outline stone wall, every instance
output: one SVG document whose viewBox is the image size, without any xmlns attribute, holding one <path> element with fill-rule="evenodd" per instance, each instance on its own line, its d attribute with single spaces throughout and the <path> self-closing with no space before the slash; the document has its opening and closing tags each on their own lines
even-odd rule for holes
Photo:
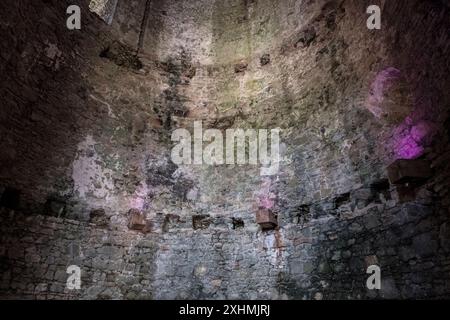
<svg viewBox="0 0 450 320">
<path fill-rule="evenodd" d="M 297 299 L 440 298 L 449 296 L 449 150 L 448 143 L 449 69 L 448 6 L 439 1 L 383 1 L 382 30 L 369 31 L 366 26 L 368 1 L 173 1 L 119 0 L 111 26 L 89 11 L 89 1 L 76 1 L 82 8 L 82 30 L 70 31 L 65 28 L 65 8 L 74 1 L 3 1 L 0 5 L 0 27 L 5 35 L 0 41 L 0 89 L 3 99 L 0 118 L 1 265 L 1 298 L 63 298 L 134 299 L 200 298 Z M 258 166 L 178 166 L 170 161 L 170 135 L 175 128 L 191 128 L 195 120 L 202 120 L 205 128 L 281 128 L 283 154 L 278 176 L 261 178 Z M 406 200 L 402 190 L 388 183 L 386 168 L 394 159 L 419 157 L 431 161 L 434 174 Z M 261 232 L 254 215 L 263 198 L 279 216 L 279 229 Z M 382 291 L 370 291 L 365 288 L 366 267 L 377 263 L 382 269 Z M 82 290 L 70 292 L 65 286 L 67 266 L 74 264 L 82 268 Z M 140 210 L 149 223 L 145 233 L 128 229 L 129 209 Z"/>
<path fill-rule="evenodd" d="M 191 222 L 183 219 L 169 221 L 161 216 L 159 220 L 161 227 L 146 235 L 133 231 L 103 229 L 93 224 L 53 217 L 29 216 L 2 211 L 1 229 L 2 233 L 2 269 L 1 298 L 79 299 L 290 299 L 444 298 L 448 296 L 449 269 L 448 244 L 450 240 L 448 210 L 439 209 L 430 202 L 423 201 L 419 204 L 396 206 L 381 203 L 362 211 L 360 215 L 344 219 L 336 219 L 332 217 L 315 218 L 303 225 L 294 218 L 278 231 L 261 232 L 258 226 L 250 221 L 242 227 L 233 227 L 233 220 L 214 216 L 208 229 L 193 230 Z M 382 289 L 378 292 L 365 289 L 366 267 L 377 263 L 382 269 Z M 66 288 L 67 275 L 66 270 L 69 265 L 81 266 L 82 274 L 81 291 L 71 291 Z"/>
</svg>

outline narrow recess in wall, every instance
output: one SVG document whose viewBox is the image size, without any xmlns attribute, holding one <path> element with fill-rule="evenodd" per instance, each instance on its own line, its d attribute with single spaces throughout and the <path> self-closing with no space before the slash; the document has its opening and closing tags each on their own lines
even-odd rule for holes
<svg viewBox="0 0 450 320">
<path fill-rule="evenodd" d="M 89 7 L 91 11 L 97 14 L 103 20 L 109 25 L 112 23 L 113 19 L 117 6 L 118 0 L 91 0 Z"/>
<path fill-rule="evenodd" d="M 270 230 L 274 229 L 279 226 L 278 225 L 278 215 L 273 212 L 269 209 L 260 207 L 256 213 L 256 223 L 260 225 L 262 230 Z"/>
<path fill-rule="evenodd" d="M 119 66 L 135 70 L 139 70 L 143 67 L 142 63 L 134 52 L 134 49 L 127 46 L 118 42 L 113 42 L 108 46 L 101 51 L 99 56 L 110 60 Z"/>
<path fill-rule="evenodd" d="M 350 193 L 345 193 L 338 196 L 334 199 L 335 208 L 338 208 L 347 203 L 350 201 Z"/>
<path fill-rule="evenodd" d="M 44 206 L 44 214 L 50 216 L 59 217 L 63 217 L 65 214 L 66 208 L 66 204 L 64 200 L 54 196 L 48 198 Z"/>
<path fill-rule="evenodd" d="M 151 0 L 147 0 L 146 2 L 144 14 L 140 29 L 138 44 L 137 52 L 138 54 L 143 47 L 143 45 L 145 38 L 145 30 L 146 30 L 149 18 L 151 5 Z"/>
</svg>

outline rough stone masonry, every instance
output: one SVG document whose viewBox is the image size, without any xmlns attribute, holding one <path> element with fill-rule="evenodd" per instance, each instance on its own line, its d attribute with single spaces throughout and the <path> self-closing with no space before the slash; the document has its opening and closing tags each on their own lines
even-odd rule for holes
<svg viewBox="0 0 450 320">
<path fill-rule="evenodd" d="M 97 15 L 102 1 L 74 0 L 0 0 L 0 240 L 0 299 L 335 299 L 450 298 L 450 155 L 449 138 L 450 69 L 449 8 L 448 1 L 256 0 L 122 0 L 110 2 L 104 17 Z M 265 129 L 280 128 L 281 160 L 277 176 L 261 177 L 258 166 L 175 165 L 171 160 L 171 133 L 178 128 L 191 128 L 195 121 L 202 121 L 204 128 L 224 130 L 232 128 Z M 262 230 L 255 216 L 261 205 L 275 214 L 277 227 Z M 81 30 L 66 29 L 67 6 L 75 4 L 81 8 Z M 382 11 L 381 30 L 368 30 L 366 8 L 378 4 Z M 381 270 L 381 290 L 368 290 L 366 268 L 377 264 Z M 73 264 L 81 268 L 81 289 L 69 290 L 67 268 Z M 409 171 L 396 172 L 400 178 L 392 181 L 388 169 L 400 159 Z M 430 173 L 416 180 L 415 160 L 426 163 Z"/>
</svg>

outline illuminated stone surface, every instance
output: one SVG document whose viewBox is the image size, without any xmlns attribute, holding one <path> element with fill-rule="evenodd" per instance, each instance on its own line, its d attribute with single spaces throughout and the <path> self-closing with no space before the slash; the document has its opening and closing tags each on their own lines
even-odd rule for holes
<svg viewBox="0 0 450 320">
<path fill-rule="evenodd" d="M 0 58 L 2 106 L 0 110 L 0 193 L 4 195 L 0 212 L 0 298 L 41 298 L 154 299 L 171 298 L 208 299 L 232 298 L 251 299 L 450 298 L 449 150 L 449 7 L 442 1 L 397 0 L 384 2 L 381 30 L 367 30 L 365 1 L 325 1 L 151 0 L 119 0 L 110 26 L 89 10 L 89 1 L 52 0 L 48 1 L 0 1 Z M 258 166 L 177 166 L 170 161 L 170 136 L 175 128 L 189 128 L 200 119 L 207 128 L 281 128 L 281 161 L 278 176 L 262 177 Z M 398 159 L 420 159 L 430 160 L 433 173 L 411 200 L 403 203 L 387 180 L 387 166 Z M 379 262 L 383 276 L 382 291 L 368 291 L 365 286 L 367 262 Z M 260 206 L 278 213 L 278 228 L 262 232 L 254 216 Z M 70 31 L 65 28 L 65 11 L 71 3 L 82 6 L 82 30 Z M 83 275 L 81 291 L 66 290 L 66 266 L 79 265 Z M 146 214 L 146 232 L 128 230 L 130 208 Z"/>
</svg>

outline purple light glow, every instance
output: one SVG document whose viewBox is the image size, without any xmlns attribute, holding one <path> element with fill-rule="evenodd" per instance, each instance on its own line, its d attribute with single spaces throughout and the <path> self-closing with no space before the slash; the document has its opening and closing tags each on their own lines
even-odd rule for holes
<svg viewBox="0 0 450 320">
<path fill-rule="evenodd" d="M 259 208 L 270 209 L 274 208 L 276 195 L 270 190 L 272 182 L 271 182 L 270 178 L 265 178 L 262 183 L 260 189 L 257 193 L 258 203 Z"/>
<path fill-rule="evenodd" d="M 369 111 L 376 117 L 380 119 L 383 113 L 382 107 L 381 106 L 384 99 L 385 91 L 389 89 L 393 85 L 394 81 L 400 77 L 400 70 L 392 67 L 388 67 L 377 74 L 375 78 L 370 87 L 370 91 L 369 95 L 366 100 L 366 106 Z"/>
<path fill-rule="evenodd" d="M 427 101 L 422 97 L 418 97 L 416 93 L 416 99 L 414 109 L 404 120 L 402 123 L 395 127 L 387 144 L 390 149 L 393 150 L 396 159 L 414 159 L 423 155 L 425 148 L 431 144 L 438 130 L 436 122 L 437 113 L 431 107 L 433 101 Z M 401 71 L 393 67 L 389 67 L 379 72 L 376 76 L 370 87 L 370 93 L 366 100 L 366 107 L 377 119 L 381 119 L 385 110 L 383 110 L 382 104 L 385 98 L 386 91 L 400 78 Z"/>
</svg>

